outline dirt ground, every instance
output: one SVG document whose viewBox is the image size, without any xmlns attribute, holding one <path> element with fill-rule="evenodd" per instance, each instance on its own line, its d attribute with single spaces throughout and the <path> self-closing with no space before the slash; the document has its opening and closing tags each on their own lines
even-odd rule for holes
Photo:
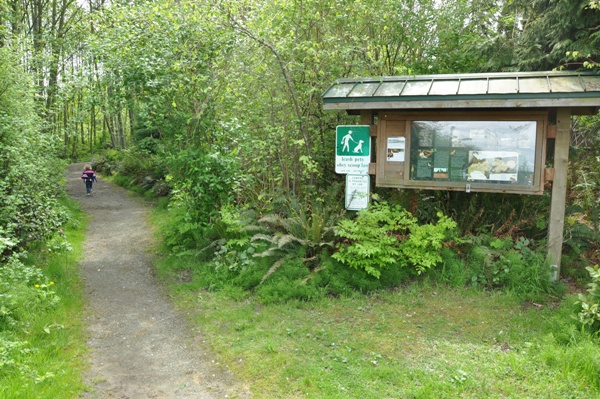
<svg viewBox="0 0 600 399">
<path fill-rule="evenodd" d="M 248 393 L 243 394 L 231 376 L 201 344 L 203 339 L 192 331 L 185 318 L 170 302 L 164 289 L 154 278 L 152 266 L 152 251 L 154 235 L 147 221 L 148 210 L 142 201 L 133 198 L 123 189 L 103 180 L 101 175 L 90 197 L 86 196 L 84 184 L 80 177 L 84 164 L 74 164 L 67 169 L 67 189 L 70 196 L 81 203 L 81 208 L 91 216 L 85 244 L 84 258 L 80 265 L 85 287 L 88 310 L 87 318 L 90 350 L 90 368 L 86 380 L 91 389 L 80 397 L 87 399 L 181 399 L 248 398 Z"/>
</svg>

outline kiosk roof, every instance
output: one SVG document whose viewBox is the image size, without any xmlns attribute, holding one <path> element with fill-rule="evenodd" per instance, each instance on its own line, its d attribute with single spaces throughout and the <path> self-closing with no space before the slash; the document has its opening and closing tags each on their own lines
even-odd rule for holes
<svg viewBox="0 0 600 399">
<path fill-rule="evenodd" d="M 322 95 L 325 110 L 416 109 L 465 108 L 588 108 L 600 107 L 600 74 L 592 72 L 520 72 L 516 73 L 492 73 L 400 76 L 373 78 L 338 79 Z"/>
</svg>

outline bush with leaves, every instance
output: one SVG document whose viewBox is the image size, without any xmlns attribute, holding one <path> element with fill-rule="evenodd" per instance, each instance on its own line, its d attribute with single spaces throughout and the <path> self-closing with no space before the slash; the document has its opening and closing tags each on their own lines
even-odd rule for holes
<svg viewBox="0 0 600 399">
<path fill-rule="evenodd" d="M 217 153 L 205 153 L 198 149 L 187 149 L 170 155 L 166 163 L 169 173 L 165 178 L 172 187 L 170 207 L 174 222 L 164 229 L 167 244 L 176 251 L 192 250 L 205 247 L 207 243 L 205 235 L 212 222 L 219 219 L 219 210 L 234 199 L 239 186 L 240 172 L 238 160 L 231 154 Z"/>
<path fill-rule="evenodd" d="M 30 333 L 31 315 L 43 313 L 58 303 L 59 299 L 54 290 L 53 284 L 43 273 L 41 264 L 32 262 L 30 255 L 46 241 L 59 235 L 69 216 L 66 209 L 58 200 L 65 194 L 61 186 L 63 178 L 63 164 L 58 158 L 58 138 L 48 129 L 42 129 L 42 121 L 37 115 L 31 83 L 18 62 L 22 57 L 14 47 L 0 47 L 0 373 L 20 374 L 38 381 L 42 380 L 28 364 L 26 358 L 33 356 L 34 349 L 25 338 Z M 57 242 L 53 242 L 52 252 L 58 250 Z"/>
<path fill-rule="evenodd" d="M 592 280 L 588 285 L 588 294 L 579 294 L 579 303 L 581 306 L 578 315 L 578 320 L 583 327 L 595 333 L 600 333 L 600 269 L 598 265 L 593 266 L 595 267 L 588 267 L 586 268 Z"/>
<path fill-rule="evenodd" d="M 41 120 L 36 114 L 36 107 L 33 100 L 34 96 L 27 76 L 18 65 L 19 59 L 17 51 L 9 48 L 0 48 L 0 243 L 0 265 L 7 261 L 11 256 L 25 250 L 28 244 L 44 240 L 57 232 L 66 220 L 66 212 L 56 199 L 62 194 L 61 184 L 63 167 L 57 156 L 58 137 L 49 132 L 43 130 Z"/>
<path fill-rule="evenodd" d="M 336 234 L 346 240 L 339 245 L 339 251 L 333 255 L 335 259 L 351 267 L 364 270 L 369 274 L 379 278 L 383 269 L 394 266 L 414 268 L 418 275 L 442 261 L 440 251 L 445 243 L 454 240 L 456 223 L 441 212 L 437 215 L 439 219 L 437 224 L 426 224 L 420 225 L 414 216 L 398 205 L 392 206 L 383 201 L 374 203 L 368 209 L 359 211 L 355 220 L 347 219 L 341 221 L 336 227 Z"/>
</svg>

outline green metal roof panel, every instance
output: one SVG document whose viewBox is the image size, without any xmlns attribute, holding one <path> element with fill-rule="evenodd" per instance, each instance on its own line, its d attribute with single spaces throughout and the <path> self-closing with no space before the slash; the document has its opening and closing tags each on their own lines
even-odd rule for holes
<svg viewBox="0 0 600 399">
<path fill-rule="evenodd" d="M 465 79 L 460 81 L 459 89 L 456 95 L 466 95 L 485 94 L 487 93 L 488 79 Z"/>
<path fill-rule="evenodd" d="M 518 80 L 519 92 L 528 93 L 551 93 L 551 88 L 549 84 L 549 80 L 541 78 L 523 78 Z"/>
<path fill-rule="evenodd" d="M 354 87 L 356 83 L 351 83 L 347 84 L 338 84 L 331 87 L 325 95 L 325 97 L 338 98 L 342 98 L 347 96 Z"/>
<path fill-rule="evenodd" d="M 582 80 L 584 85 L 585 91 L 600 91 L 600 79 L 589 76 L 581 76 L 581 80 Z"/>
<path fill-rule="evenodd" d="M 431 89 L 429 92 L 429 95 L 456 95 L 458 91 L 460 80 L 434 80 L 432 84 Z"/>
<path fill-rule="evenodd" d="M 376 92 L 375 91 L 375 96 L 383 97 L 390 96 L 398 96 L 402 91 L 405 85 L 405 81 L 401 81 L 397 82 L 382 82 L 380 86 Z"/>
<path fill-rule="evenodd" d="M 551 91 L 557 93 L 580 92 L 584 89 L 583 82 L 579 76 L 563 76 L 561 77 L 550 77 L 549 79 Z"/>
<path fill-rule="evenodd" d="M 577 107 L 600 106 L 600 74 L 589 72 L 525 72 L 515 73 L 468 74 L 404 76 L 354 79 L 338 79 L 322 96 L 325 109 L 366 109 L 435 108 L 519 107 Z M 570 101 L 559 101 L 567 98 Z"/>
<path fill-rule="evenodd" d="M 414 80 L 406 82 L 403 91 L 399 94 L 402 96 L 427 96 L 433 80 L 429 80 Z"/>
<path fill-rule="evenodd" d="M 355 85 L 355 86 L 348 95 L 350 97 L 364 97 L 373 96 L 374 93 L 380 85 L 380 83 L 360 83 Z"/>
</svg>

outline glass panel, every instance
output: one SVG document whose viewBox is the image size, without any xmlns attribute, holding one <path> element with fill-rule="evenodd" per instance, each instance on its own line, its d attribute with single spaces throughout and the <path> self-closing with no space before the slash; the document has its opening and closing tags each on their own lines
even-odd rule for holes
<svg viewBox="0 0 600 399">
<path fill-rule="evenodd" d="M 358 83 L 348 96 L 349 97 L 371 97 L 380 84 L 379 82 L 375 83 Z"/>
<path fill-rule="evenodd" d="M 431 95 L 454 95 L 457 93 L 458 85 L 458 80 L 442 80 L 438 81 L 434 81 L 432 85 L 431 89 L 429 93 Z"/>
<path fill-rule="evenodd" d="M 487 79 L 471 79 L 467 80 L 461 80 L 458 93 L 459 95 L 480 94 L 486 94 L 488 84 Z"/>
<path fill-rule="evenodd" d="M 510 79 L 489 79 L 489 88 L 488 93 L 493 94 L 506 94 L 517 93 L 517 81 L 515 77 Z"/>
<path fill-rule="evenodd" d="M 550 76 L 550 84 L 552 92 L 583 92 L 583 87 L 580 80 L 578 76 L 564 77 L 554 77 Z"/>
<path fill-rule="evenodd" d="M 519 93 L 549 93 L 550 91 L 548 86 L 548 82 L 546 77 L 542 77 L 538 78 L 523 78 L 519 79 Z"/>
<path fill-rule="evenodd" d="M 332 86 L 326 93 L 323 97 L 326 98 L 333 98 L 346 97 L 349 92 L 351 91 L 355 84 L 353 83 L 349 83 L 345 84 L 337 84 Z"/>
<path fill-rule="evenodd" d="M 593 77 L 582 76 L 581 78 L 585 85 L 587 91 L 599 91 L 600 89 L 600 82 L 596 79 L 591 78 Z"/>
<path fill-rule="evenodd" d="M 404 88 L 405 82 L 383 82 L 376 92 L 374 96 L 399 96 L 403 88 Z"/>
<path fill-rule="evenodd" d="M 431 85 L 431 81 L 410 81 L 406 83 L 406 84 L 404 89 L 401 94 L 403 96 L 424 96 L 428 94 Z"/>
<path fill-rule="evenodd" d="M 469 182 L 532 186 L 534 179 L 537 122 L 533 121 L 413 121 L 411 131 L 412 143 L 410 151 L 410 180 Z"/>
</svg>

